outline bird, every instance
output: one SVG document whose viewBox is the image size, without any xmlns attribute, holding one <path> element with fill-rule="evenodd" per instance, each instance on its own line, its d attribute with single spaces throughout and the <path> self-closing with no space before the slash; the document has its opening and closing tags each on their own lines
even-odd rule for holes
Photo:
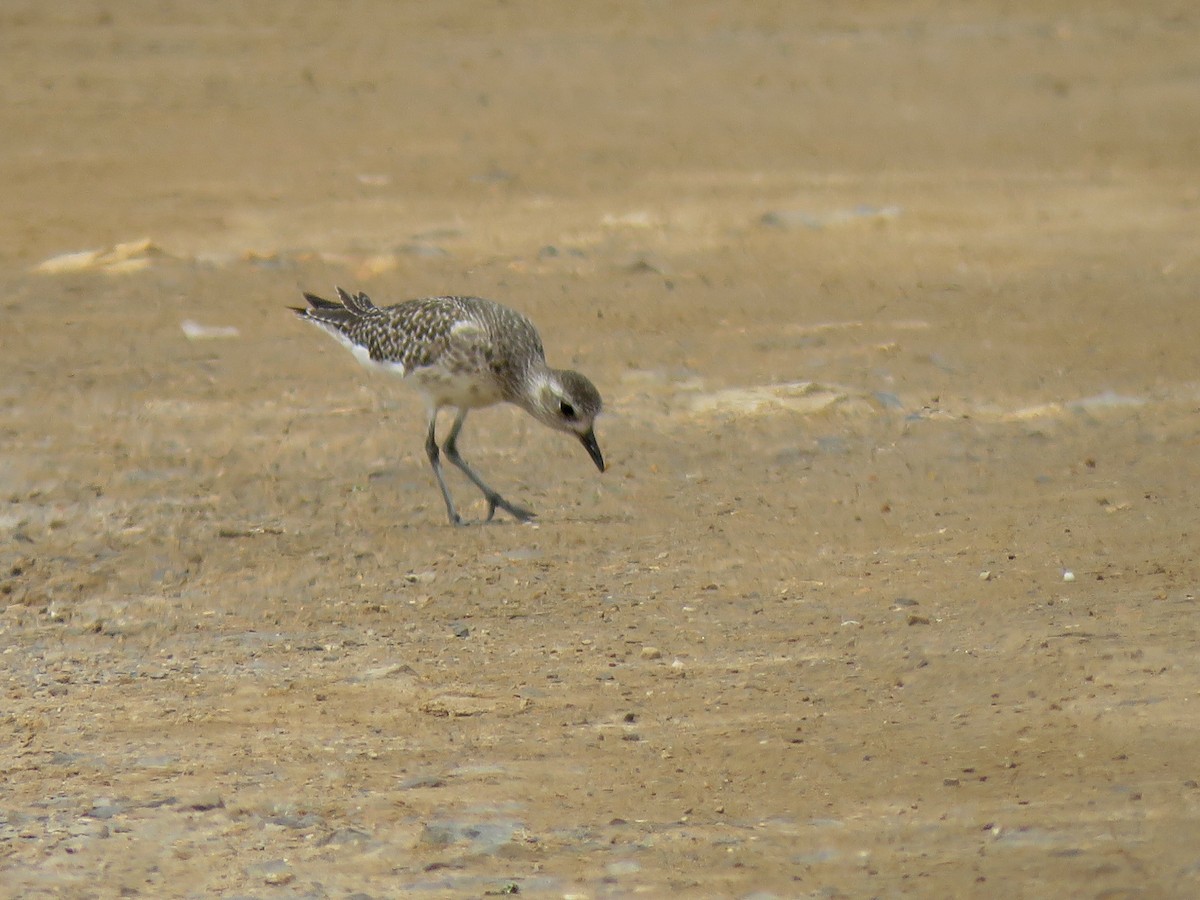
<svg viewBox="0 0 1200 900">
<path fill-rule="evenodd" d="M 353 294 L 336 286 L 337 301 L 302 292 L 308 307 L 290 307 L 301 319 L 321 327 L 349 349 L 363 365 L 399 376 L 414 385 L 423 397 L 429 419 L 425 447 L 452 526 L 467 524 L 458 512 L 444 478 L 440 459 L 441 453 L 479 489 L 486 500 L 489 523 L 500 508 L 522 523 L 533 520 L 535 513 L 500 496 L 460 455 L 457 442 L 469 411 L 507 401 L 523 409 L 542 424 L 577 438 L 602 474 L 606 465 L 595 434 L 594 423 L 602 408 L 602 398 L 593 383 L 579 372 L 548 367 L 539 331 L 525 315 L 495 301 L 473 296 L 432 296 L 379 307 L 363 292 Z M 440 452 L 436 434 L 437 416 L 444 407 L 457 412 Z"/>
</svg>

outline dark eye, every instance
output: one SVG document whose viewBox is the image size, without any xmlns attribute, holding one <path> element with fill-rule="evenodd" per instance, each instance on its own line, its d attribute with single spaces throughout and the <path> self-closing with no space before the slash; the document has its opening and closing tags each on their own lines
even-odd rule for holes
<svg viewBox="0 0 1200 900">
<path fill-rule="evenodd" d="M 560 411 L 563 416 L 568 419 L 573 419 L 576 414 L 575 408 L 569 403 L 565 401 L 560 401 Z"/>
</svg>

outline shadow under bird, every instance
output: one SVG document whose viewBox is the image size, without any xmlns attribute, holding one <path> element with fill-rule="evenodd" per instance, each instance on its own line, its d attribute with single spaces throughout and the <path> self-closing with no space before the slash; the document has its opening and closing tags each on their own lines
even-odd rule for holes
<svg viewBox="0 0 1200 900">
<path fill-rule="evenodd" d="M 348 348 L 361 363 L 399 376 L 414 384 L 423 396 L 428 412 L 428 429 L 425 447 L 452 525 L 464 525 L 444 480 L 435 432 L 437 415 L 444 406 L 456 409 L 456 416 L 441 451 L 483 494 L 488 504 L 487 521 L 492 519 L 498 507 L 524 523 L 536 514 L 508 501 L 488 485 L 459 454 L 457 440 L 469 411 L 505 401 L 517 405 L 548 427 L 576 436 L 602 473 L 606 466 L 594 432 L 594 421 L 603 405 L 595 385 L 580 373 L 548 367 L 539 333 L 527 317 L 498 303 L 477 297 L 441 296 L 413 300 L 378 308 L 365 293 L 351 294 L 338 287 L 336 302 L 305 292 L 308 308 L 290 307 L 301 318 L 323 328 Z"/>
</svg>

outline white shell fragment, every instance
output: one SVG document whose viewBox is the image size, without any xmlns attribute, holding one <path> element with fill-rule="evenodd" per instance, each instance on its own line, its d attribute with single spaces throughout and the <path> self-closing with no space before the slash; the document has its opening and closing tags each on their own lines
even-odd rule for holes
<svg viewBox="0 0 1200 900">
<path fill-rule="evenodd" d="M 240 336 L 239 328 L 232 326 L 210 326 L 201 324 L 191 320 L 184 320 L 181 324 L 181 328 L 184 334 L 188 339 L 193 340 L 236 338 Z"/>
</svg>

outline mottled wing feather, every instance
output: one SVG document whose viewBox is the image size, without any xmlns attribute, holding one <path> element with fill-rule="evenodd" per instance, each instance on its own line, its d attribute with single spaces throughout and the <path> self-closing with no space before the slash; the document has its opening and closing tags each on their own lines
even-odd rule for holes
<svg viewBox="0 0 1200 900">
<path fill-rule="evenodd" d="M 479 348 L 485 365 L 501 383 L 515 388 L 523 379 L 525 370 L 532 365 L 544 364 L 544 350 L 536 329 L 527 317 L 507 307 L 484 299 L 469 297 L 449 298 L 460 305 L 483 328 L 485 337 Z"/>
<path fill-rule="evenodd" d="M 506 307 L 481 298 L 449 296 L 424 298 L 378 308 L 364 292 L 354 295 L 338 288 L 340 303 L 305 294 L 311 308 L 299 312 L 307 319 L 322 325 L 351 344 L 364 350 L 373 362 L 400 367 L 405 374 L 436 364 L 454 372 L 490 370 L 501 384 L 516 385 L 526 367 L 534 362 L 544 362 L 544 349 L 535 328 L 526 317 Z"/>
<path fill-rule="evenodd" d="M 422 301 L 412 301 L 383 309 L 373 307 L 358 316 L 343 333 L 354 343 L 366 349 L 373 361 L 401 365 L 406 372 L 432 364 L 446 349 L 454 319 L 446 311 Z"/>
</svg>

